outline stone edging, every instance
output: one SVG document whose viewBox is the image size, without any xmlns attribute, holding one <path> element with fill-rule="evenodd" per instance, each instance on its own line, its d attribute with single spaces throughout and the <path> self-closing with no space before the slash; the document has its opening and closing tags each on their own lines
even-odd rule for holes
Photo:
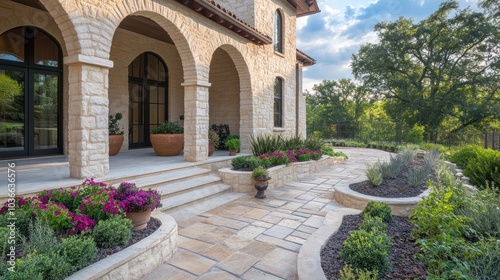
<svg viewBox="0 0 500 280">
<path fill-rule="evenodd" d="M 321 266 L 321 261 L 320 252 L 332 235 L 336 233 L 340 227 L 342 222 L 343 216 L 348 215 L 357 215 L 362 211 L 349 208 L 340 208 L 327 213 L 322 226 L 312 234 L 308 238 L 301 247 L 298 255 L 297 264 L 297 276 L 299 280 L 306 280 L 310 279 L 321 280 L 327 280 Z"/>
<path fill-rule="evenodd" d="M 273 167 L 268 169 L 268 173 L 271 178 L 269 181 L 268 189 L 271 189 L 275 187 L 282 186 L 287 182 L 296 180 L 304 176 L 321 171 L 327 167 L 344 160 L 344 157 L 335 157 L 323 156 L 320 160 L 316 161 L 298 162 L 287 165 L 289 166 L 282 165 Z M 254 187 L 254 183 L 251 177 L 251 173 L 247 171 L 235 171 L 228 168 L 219 169 L 219 175 L 222 179 L 223 183 L 232 186 L 232 191 L 247 193 L 255 191 Z"/>
<path fill-rule="evenodd" d="M 372 196 L 359 193 L 350 189 L 348 184 L 338 184 L 333 188 L 335 188 L 334 197 L 337 202 L 347 207 L 351 207 L 356 209 L 363 210 L 369 201 L 374 201 L 387 203 L 391 208 L 393 215 L 400 216 L 407 216 L 412 213 L 413 209 L 422 199 L 422 197 L 426 196 L 430 193 L 430 189 L 425 190 L 424 192 L 419 195 L 415 197 L 397 198 L 388 198 Z"/>
<path fill-rule="evenodd" d="M 157 210 L 151 215 L 160 220 L 162 224 L 153 234 L 123 250 L 82 269 L 69 276 L 66 280 L 101 279 L 141 279 L 171 258 L 177 247 L 177 224 L 171 216 Z"/>
</svg>

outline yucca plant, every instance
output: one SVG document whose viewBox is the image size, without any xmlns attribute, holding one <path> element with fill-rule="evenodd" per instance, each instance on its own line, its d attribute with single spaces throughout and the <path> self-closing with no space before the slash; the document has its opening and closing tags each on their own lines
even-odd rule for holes
<svg viewBox="0 0 500 280">
<path fill-rule="evenodd" d="M 283 140 L 283 149 L 285 150 L 289 150 L 304 149 L 305 147 L 305 141 L 298 136 L 294 136 L 296 137 L 287 138 Z"/>
<path fill-rule="evenodd" d="M 321 150 L 321 147 L 325 144 L 323 140 L 324 139 L 322 139 L 318 137 L 310 137 L 306 139 L 304 143 L 305 147 L 305 148 L 310 149 L 315 151 L 320 150 Z"/>
<path fill-rule="evenodd" d="M 254 156 L 258 156 L 276 151 L 283 150 L 284 142 L 283 138 L 279 135 L 275 136 L 276 135 L 259 135 L 255 137 L 251 134 L 250 141 L 251 151 Z"/>
</svg>

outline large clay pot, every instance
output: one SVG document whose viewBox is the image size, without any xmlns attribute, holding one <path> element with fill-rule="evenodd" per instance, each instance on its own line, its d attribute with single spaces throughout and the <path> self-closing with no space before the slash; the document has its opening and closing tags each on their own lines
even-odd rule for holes
<svg viewBox="0 0 500 280">
<path fill-rule="evenodd" d="M 133 226 L 132 230 L 136 230 L 134 231 L 145 229 L 147 226 L 147 224 L 150 220 L 151 215 L 151 211 L 149 210 L 145 210 L 147 211 L 135 212 L 126 212 L 126 218 L 130 219 L 132 222 Z"/>
<path fill-rule="evenodd" d="M 229 150 L 229 156 L 236 156 L 238 150 Z"/>
<path fill-rule="evenodd" d="M 208 150 L 208 156 L 212 156 L 213 152 L 214 154 L 215 148 L 215 142 L 209 141 Z"/>
<path fill-rule="evenodd" d="M 109 135 L 109 156 L 113 156 L 118 154 L 120 150 L 124 140 L 124 138 L 123 134 L 119 134 L 117 135 Z"/>
<path fill-rule="evenodd" d="M 180 154 L 184 146 L 184 134 L 150 134 L 150 141 L 154 150 L 157 155 L 162 156 L 176 156 Z"/>
</svg>

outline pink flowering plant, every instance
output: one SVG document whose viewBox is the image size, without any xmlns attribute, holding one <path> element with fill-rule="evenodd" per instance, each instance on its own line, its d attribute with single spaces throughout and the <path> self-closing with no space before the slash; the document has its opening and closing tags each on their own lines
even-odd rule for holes
<svg viewBox="0 0 500 280">
<path fill-rule="evenodd" d="M 290 160 L 283 152 L 279 151 L 275 151 L 269 154 L 264 154 L 258 157 L 262 160 L 263 159 L 267 159 L 271 162 L 271 166 L 284 165 L 288 165 L 286 164 L 290 163 Z"/>
<path fill-rule="evenodd" d="M 46 204 L 42 203 L 42 201 L 36 201 L 34 204 L 35 212 L 38 218 L 47 223 L 50 227 L 56 231 L 61 232 L 65 232 L 69 230 L 73 227 L 72 219 L 74 215 L 72 212 L 67 209 L 65 205 L 55 202 L 50 202 Z"/>
<path fill-rule="evenodd" d="M 72 219 L 72 224 L 73 222 L 74 226 L 69 232 L 70 235 L 81 232 L 88 232 L 92 230 L 96 223 L 91 217 L 84 215 L 74 215 Z"/>
<path fill-rule="evenodd" d="M 153 211 L 153 210 L 162 206 L 161 201 L 161 197 L 157 190 L 150 189 L 146 190 L 139 189 L 132 183 L 126 182 L 122 182 L 115 192 L 115 199 L 119 201 L 120 207 L 126 212 L 139 212 L 148 210 Z"/>
<path fill-rule="evenodd" d="M 95 193 L 91 195 L 84 197 L 79 207 L 79 212 L 89 216 L 96 221 L 105 220 L 111 217 L 111 216 L 120 214 L 120 207 L 118 203 L 114 198 L 115 189 L 111 187 L 107 188 L 103 188 Z"/>
<path fill-rule="evenodd" d="M 215 145 L 216 150 L 219 145 L 220 139 L 220 138 L 216 131 L 212 129 L 209 129 L 208 136 L 208 138 L 209 142 L 213 142 Z"/>
</svg>

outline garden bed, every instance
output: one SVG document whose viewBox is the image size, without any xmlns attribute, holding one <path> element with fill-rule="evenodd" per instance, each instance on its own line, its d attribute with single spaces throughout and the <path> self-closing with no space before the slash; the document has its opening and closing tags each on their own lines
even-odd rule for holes
<svg viewBox="0 0 500 280">
<path fill-rule="evenodd" d="M 275 187 L 282 186 L 287 182 L 296 180 L 301 177 L 306 176 L 312 173 L 320 172 L 329 166 L 344 160 L 344 157 L 334 157 L 324 156 L 315 162 L 314 160 L 301 162 L 296 162 L 285 165 L 276 166 L 268 169 L 268 173 L 271 178 L 269 181 L 268 189 L 271 189 Z M 219 170 L 219 175 L 221 176 L 223 183 L 227 184 L 232 186 L 232 191 L 245 193 L 254 192 L 254 183 L 251 177 L 251 171 L 236 171 L 229 168 L 224 168 Z"/>
<path fill-rule="evenodd" d="M 390 271 L 380 279 L 425 279 L 426 275 L 426 270 L 422 263 L 414 259 L 415 254 L 419 252 L 419 248 L 409 236 L 413 227 L 408 218 L 402 217 L 394 217 L 395 219 L 387 224 L 387 233 L 391 239 L 390 255 L 391 265 Z M 338 256 L 342 247 L 343 242 L 348 238 L 351 231 L 358 229 L 363 219 L 361 215 L 351 215 L 343 217 L 342 224 L 336 234 L 331 237 L 321 252 L 321 265 L 327 279 L 339 279 L 341 275 L 337 272 L 343 268 L 344 262 Z"/>
</svg>

